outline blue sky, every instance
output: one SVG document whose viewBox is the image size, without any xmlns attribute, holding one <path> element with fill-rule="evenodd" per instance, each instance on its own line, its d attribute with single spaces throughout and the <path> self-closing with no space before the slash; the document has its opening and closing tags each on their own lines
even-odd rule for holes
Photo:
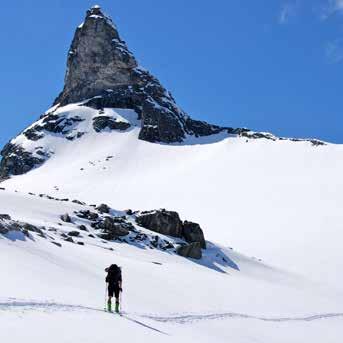
<svg viewBox="0 0 343 343">
<path fill-rule="evenodd" d="M 250 0 L 246 1 L 236 0 L 177 0 L 169 1 L 147 0 L 104 0 L 98 3 L 115 21 L 123 38 L 143 66 L 150 70 L 173 94 L 179 105 L 195 118 L 219 124 L 237 127 L 245 126 L 255 130 L 272 132 L 278 135 L 297 137 L 314 137 L 343 144 L 342 126 L 343 122 L 342 97 L 341 93 L 343 76 L 343 0 Z M 39 117 L 51 104 L 63 85 L 67 52 L 76 26 L 82 22 L 85 12 L 95 1 L 75 0 L 24 1 L 12 0 L 1 4 L 2 17 L 0 24 L 1 53 L 0 57 L 1 91 L 0 95 L 1 105 L 0 146 L 4 145 L 7 141 Z"/>
</svg>

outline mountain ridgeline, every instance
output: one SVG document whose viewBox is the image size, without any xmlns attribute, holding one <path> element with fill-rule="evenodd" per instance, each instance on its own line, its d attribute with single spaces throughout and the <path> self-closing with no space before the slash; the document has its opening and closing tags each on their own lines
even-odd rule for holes
<svg viewBox="0 0 343 343">
<path fill-rule="evenodd" d="M 88 10 L 84 22 L 77 28 L 68 54 L 64 88 L 55 101 L 53 109 L 72 103 L 81 103 L 94 109 L 115 108 L 133 109 L 137 114 L 141 124 L 139 139 L 152 142 L 174 143 L 183 141 L 187 135 L 204 136 L 217 133 L 229 128 L 223 128 L 192 119 L 179 108 L 171 94 L 162 86 L 158 80 L 147 71 L 139 66 L 135 58 L 119 35 L 116 27 L 110 18 L 102 12 L 97 5 Z M 45 161 L 48 156 L 46 152 L 37 155 L 33 155 L 20 145 L 11 142 L 5 146 L 2 152 L 3 157 L 0 169 L 0 177 L 2 178 L 25 173 Z M 53 110 L 42 116 L 43 122 L 33 124 L 30 128 L 24 131 L 24 135 L 31 140 L 39 140 L 45 135 L 51 133 L 64 134 L 69 123 L 55 115 Z"/>
<path fill-rule="evenodd" d="M 77 28 L 68 54 L 64 88 L 55 100 L 52 108 L 40 117 L 40 119 L 7 144 L 1 152 L 2 158 L 0 165 L 0 180 L 4 180 L 14 175 L 24 174 L 43 163 L 55 153 L 54 149 L 48 148 L 42 139 L 51 135 L 64 137 L 69 141 L 80 138 L 86 133 L 75 128 L 83 120 L 78 116 L 71 117 L 57 111 L 69 104 L 73 104 L 98 110 L 100 115 L 105 108 L 128 109 L 135 111 L 140 128 L 138 139 L 154 143 L 182 143 L 189 137 L 201 137 L 221 133 L 240 135 L 249 138 L 263 138 L 275 140 L 280 139 L 270 134 L 252 132 L 248 129 L 223 127 L 192 119 L 178 106 L 169 91 L 164 88 L 156 78 L 143 68 L 139 66 L 135 58 L 121 38 L 115 25 L 109 17 L 103 13 L 99 6 L 95 6 L 87 11 L 85 21 Z M 99 132 L 106 129 L 126 131 L 130 128 L 131 123 L 117 120 L 108 116 L 99 115 L 94 122 L 94 131 Z M 323 144 L 316 140 L 311 140 L 314 145 Z"/>
</svg>

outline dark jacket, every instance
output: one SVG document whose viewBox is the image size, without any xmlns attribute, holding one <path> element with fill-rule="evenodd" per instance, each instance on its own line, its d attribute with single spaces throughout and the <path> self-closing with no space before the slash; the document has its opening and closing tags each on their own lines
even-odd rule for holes
<svg viewBox="0 0 343 343">
<path fill-rule="evenodd" d="M 109 285 L 114 286 L 119 286 L 119 282 L 120 284 L 122 281 L 122 277 L 121 270 L 116 264 L 112 265 L 108 268 L 105 269 L 105 271 L 107 271 L 106 281 Z"/>
</svg>

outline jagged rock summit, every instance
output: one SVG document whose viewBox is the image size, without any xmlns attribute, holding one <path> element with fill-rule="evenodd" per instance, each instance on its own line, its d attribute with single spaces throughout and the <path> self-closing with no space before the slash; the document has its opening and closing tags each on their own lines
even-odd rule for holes
<svg viewBox="0 0 343 343">
<path fill-rule="evenodd" d="M 24 174 L 42 164 L 58 151 L 57 147 L 79 139 L 85 135 L 110 131 L 126 132 L 134 128 L 138 130 L 137 137 L 147 142 L 168 144 L 186 142 L 189 137 L 209 136 L 217 133 L 236 134 L 250 138 L 264 138 L 274 140 L 279 139 L 271 134 L 253 132 L 248 129 L 221 127 L 190 118 L 176 103 L 172 96 L 153 75 L 139 65 L 124 41 L 120 38 L 117 28 L 110 18 L 104 14 L 99 6 L 94 6 L 86 12 L 85 21 L 77 27 L 68 55 L 64 87 L 54 102 L 53 107 L 45 113 L 34 123 L 6 145 L 0 153 L 3 157 L 0 163 L 0 181 L 15 175 Z M 312 144 L 317 145 L 322 143 L 312 139 Z"/>
<path fill-rule="evenodd" d="M 36 122 L 7 144 L 1 152 L 2 158 L 0 165 L 0 179 L 5 179 L 13 175 L 23 174 L 40 165 L 55 152 L 43 144 L 41 140 L 50 135 L 61 135 L 70 140 L 80 138 L 85 132 L 76 129 L 77 124 L 85 120 L 78 115 L 69 116 L 62 110 L 66 105 L 75 104 L 101 111 L 105 108 L 128 109 L 135 111 L 140 126 L 139 139 L 151 142 L 175 143 L 184 141 L 187 136 L 206 136 L 230 129 L 221 127 L 192 119 L 178 107 L 172 95 L 162 86 L 158 80 L 147 71 L 139 66 L 135 58 L 119 35 L 116 26 L 108 16 L 104 14 L 99 6 L 94 6 L 87 11 L 85 21 L 77 27 L 68 55 L 64 88 L 54 102 L 53 107 Z M 114 130 L 127 130 L 132 124 L 106 115 L 94 117 L 94 131 L 99 132 L 107 129 Z M 23 144 L 24 140 L 28 140 L 27 144 Z M 38 142 L 36 146 L 31 142 Z"/>
<path fill-rule="evenodd" d="M 166 143 L 181 142 L 187 134 L 201 136 L 216 133 L 225 129 L 190 119 L 176 104 L 171 94 L 161 85 L 159 81 L 148 72 L 139 66 L 135 58 L 119 35 L 116 27 L 110 18 L 104 14 L 99 6 L 94 6 L 87 12 L 85 20 L 77 29 L 68 54 L 67 67 L 64 89 L 55 101 L 55 105 L 63 105 L 87 100 L 86 105 L 100 109 L 104 107 L 133 109 L 137 112 L 142 123 L 142 127 L 139 138 L 151 142 L 162 142 Z"/>
<path fill-rule="evenodd" d="M 128 86 L 141 83 L 135 75 L 137 63 L 134 57 L 129 51 L 125 43 L 120 38 L 117 30 L 112 20 L 103 13 L 98 5 L 87 11 L 85 21 L 76 30 L 68 55 L 64 89 L 55 101 L 55 104 L 65 105 L 65 104 L 78 102 L 93 97 L 118 86 Z"/>
</svg>

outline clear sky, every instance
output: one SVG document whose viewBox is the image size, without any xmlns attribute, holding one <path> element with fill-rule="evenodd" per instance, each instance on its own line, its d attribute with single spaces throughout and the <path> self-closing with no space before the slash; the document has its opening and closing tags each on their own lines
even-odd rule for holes
<svg viewBox="0 0 343 343">
<path fill-rule="evenodd" d="M 342 97 L 343 67 L 343 0 L 247 0 L 174 0 L 170 1 L 150 0 L 102 0 L 99 4 L 114 20 L 122 37 L 139 60 L 140 64 L 151 71 L 175 97 L 179 105 L 195 118 L 205 120 L 212 123 L 272 132 L 278 135 L 297 137 L 314 137 L 333 142 L 343 143 L 343 114 Z M 86 11 L 95 2 L 86 0 L 44 0 L 29 1 L 12 0 L 1 3 L 0 39 L 1 43 L 0 65 L 1 85 L 0 99 L 1 103 L 0 146 L 4 145 L 7 141 L 39 117 L 51 104 L 63 85 L 67 52 L 76 26 L 82 22 Z"/>
</svg>

